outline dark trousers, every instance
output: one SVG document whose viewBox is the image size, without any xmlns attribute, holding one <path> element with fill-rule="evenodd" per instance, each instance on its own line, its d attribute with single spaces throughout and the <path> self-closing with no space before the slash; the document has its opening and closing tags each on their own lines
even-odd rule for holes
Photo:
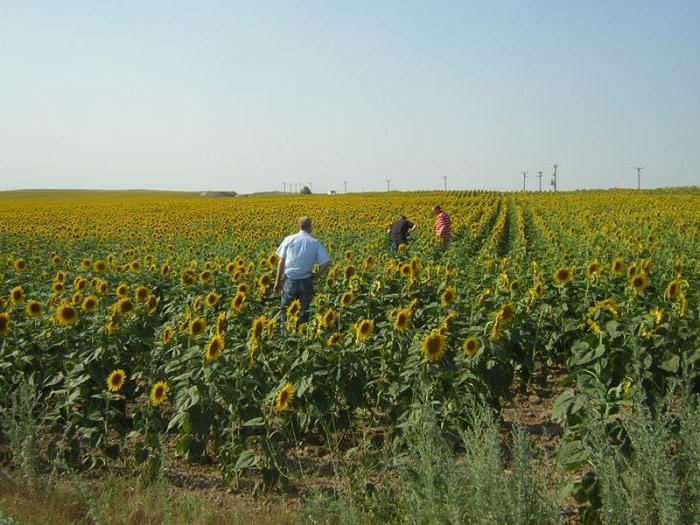
<svg viewBox="0 0 700 525">
<path fill-rule="evenodd" d="M 299 323 L 306 323 L 308 320 L 308 309 L 313 296 L 313 281 L 312 276 L 304 279 L 285 279 L 281 294 L 281 318 L 283 324 L 286 317 L 286 309 L 295 299 L 299 299 L 301 306 L 301 310 L 299 316 Z"/>
</svg>

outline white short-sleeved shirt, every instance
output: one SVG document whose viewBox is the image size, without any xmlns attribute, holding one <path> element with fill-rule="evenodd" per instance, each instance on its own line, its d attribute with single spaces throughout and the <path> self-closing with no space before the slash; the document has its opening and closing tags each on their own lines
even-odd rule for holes
<svg viewBox="0 0 700 525">
<path fill-rule="evenodd" d="M 285 259 L 284 268 L 284 273 L 287 278 L 294 280 L 307 278 L 311 276 L 314 263 L 322 265 L 330 261 L 330 258 L 321 243 L 304 230 L 300 230 L 297 234 L 291 235 L 285 238 L 278 248 L 276 254 L 280 257 Z"/>
</svg>

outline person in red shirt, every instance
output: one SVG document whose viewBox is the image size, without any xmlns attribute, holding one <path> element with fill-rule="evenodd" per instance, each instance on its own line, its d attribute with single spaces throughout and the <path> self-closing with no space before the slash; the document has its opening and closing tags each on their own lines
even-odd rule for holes
<svg viewBox="0 0 700 525">
<path fill-rule="evenodd" d="M 436 217 L 435 228 L 435 235 L 442 240 L 443 248 L 445 249 L 449 246 L 451 239 L 451 217 L 444 211 L 443 211 L 439 205 L 435 205 L 432 209 Z"/>
</svg>

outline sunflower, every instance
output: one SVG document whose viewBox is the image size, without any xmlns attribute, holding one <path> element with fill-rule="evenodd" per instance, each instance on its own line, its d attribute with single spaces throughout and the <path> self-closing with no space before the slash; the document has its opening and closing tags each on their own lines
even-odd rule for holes
<svg viewBox="0 0 700 525">
<path fill-rule="evenodd" d="M 406 278 L 412 275 L 412 266 L 409 264 L 402 264 L 400 268 L 400 274 L 401 276 Z"/>
<path fill-rule="evenodd" d="M 538 298 L 542 296 L 544 289 L 544 283 L 540 280 L 538 280 L 533 286 L 530 290 L 529 292 L 534 298 Z"/>
<path fill-rule="evenodd" d="M 445 307 L 449 306 L 454 300 L 456 295 L 455 289 L 452 287 L 447 287 L 442 293 L 440 297 L 441 305 Z"/>
<path fill-rule="evenodd" d="M 402 331 L 406 330 L 410 321 L 411 317 L 411 309 L 398 309 L 393 317 L 393 321 L 392 325 L 395 331 Z"/>
<path fill-rule="evenodd" d="M 224 339 L 222 335 L 218 334 L 212 336 L 207 345 L 205 351 L 204 355 L 206 360 L 210 361 L 214 361 L 218 359 L 223 351 L 224 345 Z"/>
<path fill-rule="evenodd" d="M 335 346 L 340 342 L 342 335 L 341 333 L 337 332 L 329 336 L 326 341 L 326 346 L 330 347 Z"/>
<path fill-rule="evenodd" d="M 353 303 L 355 299 L 354 295 L 352 291 L 346 291 L 348 292 L 343 293 L 340 299 L 340 303 L 343 307 L 347 307 L 349 306 Z"/>
<path fill-rule="evenodd" d="M 236 272 L 237 266 L 234 262 L 228 262 L 225 268 L 227 273 L 232 274 L 233 274 L 235 270 Z"/>
<path fill-rule="evenodd" d="M 66 277 L 66 273 L 63 271 L 61 271 L 59 270 L 54 278 L 55 281 L 63 283 L 64 282 L 65 282 Z"/>
<path fill-rule="evenodd" d="M 189 333 L 192 337 L 195 337 L 202 333 L 206 327 L 206 322 L 202 317 L 197 317 L 190 321 L 188 329 Z"/>
<path fill-rule="evenodd" d="M 332 308 L 328 308 L 321 318 L 321 325 L 322 329 L 326 330 L 332 328 L 335 324 L 337 320 L 337 316 L 336 312 Z"/>
<path fill-rule="evenodd" d="M 128 298 L 124 297 L 117 301 L 113 307 L 114 313 L 121 314 L 128 314 L 134 311 L 134 305 Z"/>
<path fill-rule="evenodd" d="M 597 334 L 601 334 L 602 331 L 600 327 L 596 322 L 591 319 L 587 319 L 586 322 L 589 327 L 593 333 Z"/>
<path fill-rule="evenodd" d="M 479 340 L 474 336 L 469 336 L 464 342 L 462 347 L 464 355 L 468 357 L 473 357 L 477 352 L 479 350 L 480 344 Z"/>
<path fill-rule="evenodd" d="M 648 279 L 646 273 L 641 272 L 632 276 L 630 280 L 630 287 L 634 290 L 635 294 L 640 292 L 646 288 Z"/>
<path fill-rule="evenodd" d="M 261 337 L 265 327 L 266 321 L 266 316 L 263 315 L 256 318 L 253 322 L 251 326 L 251 338 L 255 341 L 259 341 L 260 337 Z"/>
<path fill-rule="evenodd" d="M 286 310 L 286 315 L 291 318 L 293 317 L 297 317 L 299 314 L 301 310 L 301 303 L 299 299 L 294 299 L 289 305 Z"/>
<path fill-rule="evenodd" d="M 78 290 L 82 290 L 86 287 L 87 282 L 83 277 L 79 276 L 74 279 L 73 283 L 73 287 Z"/>
<path fill-rule="evenodd" d="M 91 268 L 92 264 L 92 263 L 89 258 L 88 260 L 87 258 L 81 260 L 80 265 L 82 269 L 88 270 Z"/>
<path fill-rule="evenodd" d="M 168 344 L 172 338 L 174 334 L 174 331 L 172 327 L 168 326 L 166 326 L 163 331 L 162 334 L 162 340 L 164 345 Z"/>
<path fill-rule="evenodd" d="M 72 296 L 71 301 L 75 306 L 80 305 L 83 301 L 84 297 L 82 293 L 78 292 L 75 292 Z"/>
<path fill-rule="evenodd" d="M 151 295 L 147 301 L 147 305 L 148 313 L 152 315 L 156 312 L 156 310 L 158 302 L 157 298 L 153 295 Z"/>
<path fill-rule="evenodd" d="M 135 294 L 134 296 L 136 301 L 139 302 L 145 302 L 149 299 L 150 292 L 148 288 L 144 286 L 138 286 L 135 290 Z"/>
<path fill-rule="evenodd" d="M 356 271 L 355 267 L 352 265 L 348 265 L 344 270 L 344 279 L 346 282 L 348 281 L 355 275 Z"/>
<path fill-rule="evenodd" d="M 206 307 L 211 308 L 213 308 L 218 302 L 220 298 L 219 293 L 218 295 L 215 291 L 211 291 L 206 295 L 205 299 L 205 303 Z"/>
<path fill-rule="evenodd" d="M 520 283 L 516 278 L 515 280 L 511 281 L 509 287 L 511 292 L 515 292 L 519 290 L 520 288 Z"/>
<path fill-rule="evenodd" d="M 140 270 L 141 266 L 141 264 L 139 260 L 138 259 L 133 261 L 128 265 L 128 267 L 129 269 L 135 272 L 137 272 Z"/>
<path fill-rule="evenodd" d="M 60 293 L 64 291 L 65 290 L 65 286 L 64 282 L 60 281 L 53 281 L 52 284 L 52 292 L 56 293 Z"/>
<path fill-rule="evenodd" d="M 111 372 L 108 376 L 106 381 L 107 389 L 111 392 L 118 392 L 122 388 L 125 383 L 126 379 L 126 373 L 121 369 L 116 369 Z"/>
<path fill-rule="evenodd" d="M 26 303 L 25 310 L 26 314 L 31 317 L 36 317 L 40 315 L 42 309 L 41 304 L 35 300 L 31 300 Z"/>
<path fill-rule="evenodd" d="M 14 266 L 17 271 L 21 271 L 26 267 L 26 263 L 23 259 L 19 258 L 14 261 Z"/>
<path fill-rule="evenodd" d="M 5 336 L 9 333 L 9 329 L 10 317 L 8 312 L 0 312 L 0 336 Z"/>
<path fill-rule="evenodd" d="M 442 356 L 446 347 L 446 337 L 438 331 L 434 331 L 424 337 L 421 343 L 422 353 L 427 360 L 433 362 L 439 360 Z"/>
<path fill-rule="evenodd" d="M 553 279 L 555 284 L 559 285 L 564 284 L 571 281 L 573 277 L 573 270 L 568 267 L 562 267 L 557 269 L 553 275 Z"/>
<path fill-rule="evenodd" d="M 225 329 L 226 321 L 227 317 L 225 312 L 220 312 L 216 320 L 216 332 L 219 334 L 223 334 Z"/>
<path fill-rule="evenodd" d="M 23 303 L 25 296 L 23 289 L 20 287 L 14 287 L 10 291 L 9 299 L 11 303 L 16 304 Z"/>
<path fill-rule="evenodd" d="M 484 303 L 492 294 L 492 290 L 489 288 L 485 288 L 482 292 L 478 297 L 476 302 L 480 305 Z"/>
<path fill-rule="evenodd" d="M 150 398 L 149 398 L 151 403 L 156 406 L 160 405 L 167 399 L 167 395 L 169 391 L 169 388 L 166 382 L 160 382 L 154 383 L 151 389 Z"/>
<path fill-rule="evenodd" d="M 93 270 L 96 272 L 101 272 L 105 270 L 107 265 L 106 266 L 106 262 L 101 260 L 98 260 L 94 262 L 93 266 Z"/>
<path fill-rule="evenodd" d="M 107 295 L 109 288 L 109 283 L 103 280 L 98 283 L 98 284 L 96 288 L 99 293 L 103 295 Z"/>
<path fill-rule="evenodd" d="M 67 303 L 63 303 L 57 307 L 55 315 L 56 318 L 60 323 L 65 325 L 75 323 L 78 319 L 78 315 L 77 311 L 74 307 Z"/>
<path fill-rule="evenodd" d="M 500 321 L 504 326 L 508 324 L 512 321 L 514 317 L 516 312 L 516 306 L 512 303 L 507 303 L 502 306 L 496 314 Z"/>
<path fill-rule="evenodd" d="M 266 287 L 270 285 L 271 283 L 271 278 L 269 274 L 262 274 L 257 280 L 258 285 L 261 287 Z"/>
<path fill-rule="evenodd" d="M 231 302 L 231 309 L 237 314 L 241 309 L 244 303 L 246 297 L 244 293 L 238 292 L 237 292 Z"/>
<path fill-rule="evenodd" d="M 193 285 L 196 281 L 196 277 L 193 271 L 190 270 L 186 270 L 181 273 L 180 280 L 181 284 L 185 286 L 189 286 Z"/>
<path fill-rule="evenodd" d="M 669 301 L 677 299 L 680 293 L 680 281 L 678 277 L 670 282 L 667 286 L 665 290 L 664 296 L 665 300 Z"/>
<path fill-rule="evenodd" d="M 363 341 L 370 337 L 374 329 L 374 321 L 367 319 L 361 319 L 355 326 L 356 337 L 358 341 Z"/>
<path fill-rule="evenodd" d="M 248 293 L 249 289 L 249 288 L 248 284 L 244 283 L 240 283 L 237 288 L 237 293 L 241 294 L 244 296 Z"/>
<path fill-rule="evenodd" d="M 204 284 L 208 283 L 211 279 L 212 275 L 210 270 L 205 270 L 200 273 L 199 278 L 200 283 Z"/>
<path fill-rule="evenodd" d="M 90 296 L 85 297 L 82 302 L 81 307 L 85 312 L 89 312 L 95 309 L 98 303 L 97 297 L 93 295 L 88 295 Z"/>
<path fill-rule="evenodd" d="M 171 270 L 171 268 L 169 264 L 168 263 L 164 263 L 161 267 L 161 268 L 160 272 L 162 276 L 166 276 L 170 274 Z"/>
<path fill-rule="evenodd" d="M 594 279 L 598 278 L 601 274 L 603 269 L 597 260 L 592 260 L 587 266 L 586 271 L 586 275 L 588 279 Z"/>
<path fill-rule="evenodd" d="M 288 409 L 294 397 L 295 391 L 294 386 L 290 383 L 286 383 L 277 393 L 275 397 L 275 407 L 278 413 Z"/>
<path fill-rule="evenodd" d="M 128 295 L 128 286 L 125 284 L 121 284 L 116 288 L 115 292 L 118 297 L 127 297 Z"/>
</svg>

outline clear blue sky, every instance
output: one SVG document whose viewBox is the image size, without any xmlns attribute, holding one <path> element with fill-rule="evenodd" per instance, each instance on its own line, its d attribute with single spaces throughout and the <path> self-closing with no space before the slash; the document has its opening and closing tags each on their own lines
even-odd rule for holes
<svg viewBox="0 0 700 525">
<path fill-rule="evenodd" d="M 0 6 L 0 188 L 89 188 L 226 189 L 247 192 L 282 189 L 283 182 L 313 182 L 314 192 L 341 188 L 345 179 L 351 191 L 382 190 L 390 177 L 392 189 L 441 189 L 444 174 L 450 188 L 520 189 L 523 171 L 551 173 L 553 163 L 560 164 L 560 188 L 636 186 L 635 164 L 641 166 L 644 187 L 700 184 L 700 1 L 424 1 L 222 2 L 208 1 L 1 1 Z M 536 179 L 527 179 L 528 189 L 537 188 Z"/>
</svg>

